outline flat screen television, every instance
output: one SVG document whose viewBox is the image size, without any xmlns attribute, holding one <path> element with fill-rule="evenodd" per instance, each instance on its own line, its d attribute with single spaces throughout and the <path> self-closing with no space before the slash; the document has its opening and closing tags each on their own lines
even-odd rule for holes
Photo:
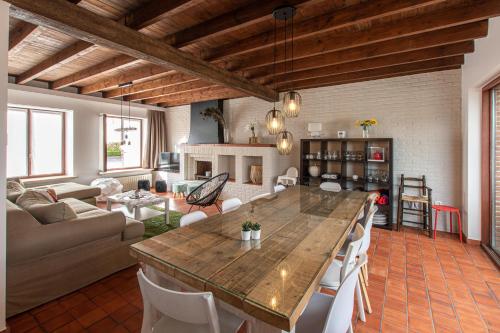
<svg viewBox="0 0 500 333">
<path fill-rule="evenodd" d="M 158 161 L 158 169 L 160 170 L 172 172 L 179 172 L 180 170 L 180 155 L 179 153 L 169 152 L 161 152 Z"/>
</svg>

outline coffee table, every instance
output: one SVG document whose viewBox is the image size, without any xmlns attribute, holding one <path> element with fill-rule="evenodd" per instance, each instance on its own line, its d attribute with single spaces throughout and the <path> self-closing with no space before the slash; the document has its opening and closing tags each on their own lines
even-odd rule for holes
<svg viewBox="0 0 500 333">
<path fill-rule="evenodd" d="M 114 195 L 107 198 L 107 211 L 122 211 L 124 215 L 135 220 L 142 221 L 159 216 L 164 215 L 166 224 L 169 224 L 169 198 L 156 195 L 148 191 L 130 191 Z M 164 212 L 150 208 L 149 206 L 160 205 L 164 204 Z M 112 208 L 113 204 L 120 204 L 120 208 Z"/>
</svg>

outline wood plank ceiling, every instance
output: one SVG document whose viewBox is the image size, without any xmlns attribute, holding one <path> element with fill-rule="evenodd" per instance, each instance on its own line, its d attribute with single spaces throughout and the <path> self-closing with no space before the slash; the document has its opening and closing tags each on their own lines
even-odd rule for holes
<svg viewBox="0 0 500 333">
<path fill-rule="evenodd" d="M 202 73 L 189 71 L 151 57 L 143 57 L 122 47 L 128 41 L 116 40 L 110 43 L 48 26 L 41 26 L 14 18 L 19 17 L 34 22 L 31 18 L 11 11 L 9 54 L 9 74 L 15 77 L 18 84 L 26 84 L 35 79 L 49 82 L 50 89 L 60 89 L 74 85 L 82 95 L 101 92 L 104 97 L 117 98 L 162 106 L 174 106 L 198 101 L 222 98 L 233 98 L 251 95 L 269 99 L 273 86 L 273 43 L 274 39 L 272 9 L 284 4 L 291 4 L 298 8 L 294 21 L 294 72 L 284 62 L 284 36 L 282 28 L 277 35 L 276 91 L 285 91 L 292 86 L 297 89 L 335 85 L 404 75 L 460 68 L 464 61 L 464 54 L 474 52 L 474 39 L 486 37 L 488 30 L 488 19 L 500 15 L 500 0 L 490 0 L 231 0 L 58 0 L 59 4 L 80 10 L 77 14 L 96 14 L 105 18 L 102 24 L 109 24 L 118 31 L 129 32 L 130 39 L 137 37 L 177 53 L 177 49 L 197 63 L 211 69 Z M 118 84 L 133 81 L 132 86 L 121 89 Z M 221 81 L 218 76 L 221 72 L 225 75 Z"/>
</svg>

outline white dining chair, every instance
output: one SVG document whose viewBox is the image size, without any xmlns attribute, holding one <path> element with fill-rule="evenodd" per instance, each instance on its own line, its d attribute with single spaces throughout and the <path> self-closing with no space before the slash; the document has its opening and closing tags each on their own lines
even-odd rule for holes
<svg viewBox="0 0 500 333">
<path fill-rule="evenodd" d="M 357 263 L 357 259 L 362 243 L 365 232 L 364 228 L 360 224 L 356 224 L 355 232 L 351 241 L 349 244 L 343 261 L 336 259 L 334 259 L 323 276 L 320 282 L 320 286 L 328 289 L 337 290 L 347 275 Z M 366 322 L 360 284 L 359 281 L 356 287 L 357 301 L 360 319 Z"/>
<path fill-rule="evenodd" d="M 279 184 L 274 186 L 274 191 L 275 193 L 283 191 L 287 190 L 285 189 L 287 188 L 283 185 Z"/>
<path fill-rule="evenodd" d="M 354 303 L 354 291 L 358 281 L 357 277 L 360 271 L 360 267 L 365 259 L 361 256 L 357 263 L 353 266 L 350 272 L 346 276 L 340 285 L 335 296 L 315 292 L 297 322 L 295 328 L 295 333 L 339 333 L 352 332 L 352 318 Z"/>
<path fill-rule="evenodd" d="M 251 198 L 250 199 L 249 201 L 251 202 L 259 199 L 264 198 L 272 194 L 270 193 L 263 193 L 265 194 L 260 194 L 255 196 Z"/>
<path fill-rule="evenodd" d="M 242 201 L 240 199 L 236 198 L 231 198 L 223 201 L 221 206 L 222 214 L 228 213 L 228 212 L 236 210 L 242 205 Z"/>
<path fill-rule="evenodd" d="M 180 227 L 182 227 L 187 226 L 191 224 L 207 218 L 207 214 L 201 211 L 197 211 L 184 215 L 180 218 Z"/>
<path fill-rule="evenodd" d="M 149 333 L 153 332 L 166 333 L 170 332 L 181 333 L 236 333 L 245 321 L 222 309 L 217 309 L 215 305 L 213 294 L 210 292 L 202 292 L 196 293 L 175 291 L 160 287 L 154 283 L 144 275 L 141 268 L 137 274 L 144 305 L 141 333 Z"/>
<path fill-rule="evenodd" d="M 325 191 L 338 192 L 339 192 L 342 190 L 340 184 L 335 182 L 324 182 L 320 184 L 320 188 Z"/>
</svg>

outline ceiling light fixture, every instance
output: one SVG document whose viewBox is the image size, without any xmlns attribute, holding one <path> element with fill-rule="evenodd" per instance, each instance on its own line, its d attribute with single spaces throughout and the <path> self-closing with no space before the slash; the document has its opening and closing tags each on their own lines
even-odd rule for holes
<svg viewBox="0 0 500 333">
<path fill-rule="evenodd" d="M 276 9 L 273 13 L 275 19 L 285 20 L 284 29 L 284 58 L 285 74 L 287 71 L 287 48 L 288 38 L 287 29 L 289 19 L 291 22 L 290 32 L 291 38 L 291 46 L 290 50 L 291 55 L 290 60 L 290 76 L 293 76 L 294 42 L 294 21 L 293 19 L 296 12 L 296 8 L 292 6 L 284 6 Z M 283 111 L 286 116 L 292 118 L 298 117 L 300 112 L 302 103 L 300 94 L 293 90 L 293 77 L 290 79 L 290 90 L 283 95 Z"/>
<path fill-rule="evenodd" d="M 120 128 L 115 129 L 115 131 L 121 132 L 121 145 L 125 145 L 128 139 L 128 145 L 131 145 L 131 141 L 129 140 L 128 131 L 133 131 L 137 130 L 137 128 L 130 125 L 131 119 L 131 103 L 129 99 L 128 104 L 128 127 L 124 127 L 124 121 L 127 117 L 123 115 L 123 102 L 124 96 L 123 89 L 132 85 L 132 82 L 128 82 L 120 84 L 119 83 L 120 90 L 121 88 L 120 109 L 120 118 L 121 124 Z"/>
<path fill-rule="evenodd" d="M 265 121 L 267 129 L 269 134 L 274 135 L 279 134 L 285 127 L 285 118 L 282 112 L 276 109 L 276 99 L 273 103 L 273 108 L 266 115 Z M 276 43 L 277 45 L 276 39 L 277 23 L 275 17 L 274 32 L 274 36 L 273 59 L 273 75 L 274 89 L 276 92 Z"/>
</svg>

